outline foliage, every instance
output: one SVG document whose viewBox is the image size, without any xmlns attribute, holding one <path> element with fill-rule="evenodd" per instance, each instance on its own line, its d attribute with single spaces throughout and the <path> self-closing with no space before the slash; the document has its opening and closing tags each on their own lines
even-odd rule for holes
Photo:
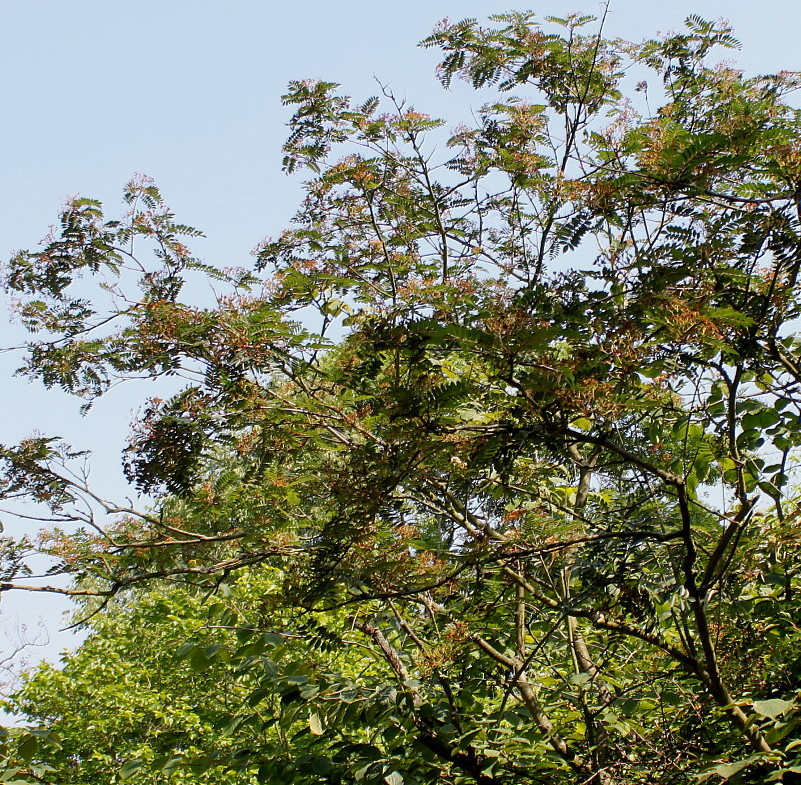
<svg viewBox="0 0 801 785">
<path fill-rule="evenodd" d="M 71 449 L 44 437 L 3 449 L 6 494 L 26 494 L 79 531 L 51 535 L 47 549 L 77 581 L 71 592 L 114 598 L 149 580 L 185 581 L 208 592 L 245 590 L 249 576 L 283 574 L 279 591 L 268 590 L 276 611 L 252 628 L 223 601 L 219 639 L 191 639 L 183 653 L 250 696 L 225 704 L 236 727 L 257 727 L 262 699 L 293 708 L 288 721 L 306 724 L 281 738 L 282 709 L 238 751 L 181 755 L 182 766 L 222 766 L 272 782 L 455 783 L 586 782 L 792 781 L 801 767 L 798 601 L 799 505 L 792 488 L 801 414 L 798 274 L 801 267 L 801 115 L 785 99 L 801 82 L 792 73 L 754 77 L 708 62 L 714 46 L 736 47 L 729 28 L 691 16 L 685 32 L 638 44 L 603 38 L 590 16 L 545 20 L 519 13 L 442 25 L 423 44 L 444 50 L 440 79 L 461 78 L 495 95 L 472 124 L 453 130 L 391 96 L 354 102 L 325 81 L 292 82 L 284 101 L 295 110 L 284 154 L 287 171 L 309 171 L 305 198 L 290 229 L 259 246 L 255 273 L 204 267 L 183 243 L 197 232 L 177 223 L 152 182 L 129 183 L 123 219 L 107 220 L 96 202 L 80 199 L 66 207 L 58 236 L 10 261 L 7 282 L 32 333 L 23 372 L 92 401 L 118 380 L 141 376 L 186 387 L 146 403 L 124 455 L 128 478 L 155 500 L 150 511 L 104 502 L 70 469 Z M 188 280 L 212 275 L 221 291 L 214 306 L 193 303 Z M 98 296 L 79 296 L 82 274 L 101 284 Z M 304 654 L 287 658 L 286 635 L 300 635 Z M 631 88 L 629 71 L 648 77 Z"/>
<path fill-rule="evenodd" d="M 295 616 L 270 599 L 276 592 L 277 578 L 263 572 L 244 573 L 236 585 L 209 603 L 207 594 L 188 587 L 151 586 L 147 592 L 113 602 L 103 614 L 95 614 L 85 622 L 92 632 L 77 652 L 65 654 L 60 669 L 46 663 L 27 675 L 22 689 L 8 702 L 7 709 L 38 723 L 37 732 L 57 741 L 57 748 L 38 749 L 52 768 L 47 776 L 60 783 L 113 782 L 195 782 L 201 770 L 203 782 L 263 782 L 266 774 L 320 768 L 321 755 L 315 753 L 308 706 L 295 695 L 304 681 L 297 675 L 300 669 L 333 667 L 335 659 L 344 676 L 378 670 L 368 655 L 342 656 L 307 618 L 296 622 L 309 632 L 309 640 L 287 633 L 259 634 L 268 619 L 272 630 L 290 626 Z M 255 750 L 269 762 L 252 773 Z M 84 617 L 92 612 L 91 603 L 78 612 Z M 271 678 L 269 691 L 261 685 L 268 674 Z"/>
</svg>

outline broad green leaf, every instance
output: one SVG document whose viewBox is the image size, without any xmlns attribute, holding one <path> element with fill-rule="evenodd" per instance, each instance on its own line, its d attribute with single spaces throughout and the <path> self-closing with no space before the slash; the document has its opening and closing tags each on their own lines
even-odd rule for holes
<svg viewBox="0 0 801 785">
<path fill-rule="evenodd" d="M 773 719 L 777 718 L 788 711 L 795 705 L 793 701 L 778 699 L 770 699 L 766 700 L 753 702 L 753 710 L 759 715 Z"/>
<path fill-rule="evenodd" d="M 308 723 L 312 734 L 319 736 L 324 733 L 324 727 L 320 718 L 317 713 L 310 713 Z"/>
</svg>

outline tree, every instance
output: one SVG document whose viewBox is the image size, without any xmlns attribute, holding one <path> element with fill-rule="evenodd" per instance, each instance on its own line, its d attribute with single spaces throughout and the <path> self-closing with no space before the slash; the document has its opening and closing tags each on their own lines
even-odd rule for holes
<svg viewBox="0 0 801 785">
<path fill-rule="evenodd" d="M 52 770 L 34 772 L 48 780 L 63 783 L 110 783 L 121 773 L 134 785 L 139 782 L 196 781 L 192 770 L 169 772 L 168 762 L 176 757 L 177 750 L 196 755 L 215 749 L 231 756 L 231 742 L 220 733 L 249 693 L 219 660 L 195 669 L 191 661 L 176 660 L 175 652 L 189 637 L 202 635 L 210 605 L 185 590 L 160 591 L 154 587 L 134 604 L 113 603 L 104 614 L 96 614 L 87 624 L 91 633 L 76 652 L 65 654 L 60 668 L 44 663 L 27 675 L 22 686 L 6 708 L 49 731 L 48 738 L 21 757 L 44 758 Z M 204 772 L 204 782 L 230 782 L 230 776 L 212 769 Z M 247 742 L 247 736 L 240 732 L 237 743 Z M 240 781 L 254 781 L 249 776 Z"/>
<path fill-rule="evenodd" d="M 5 708 L 38 724 L 38 733 L 48 732 L 41 745 L 31 746 L 27 757 L 44 756 L 52 771 L 36 773 L 59 783 L 110 783 L 120 776 L 130 783 L 197 782 L 228 783 L 256 783 L 269 774 L 279 778 L 295 767 L 312 774 L 328 765 L 316 747 L 318 719 L 301 700 L 281 699 L 298 691 L 299 678 L 286 663 L 268 661 L 265 650 L 289 660 L 314 661 L 317 670 L 335 667 L 346 677 L 384 677 L 366 652 L 346 653 L 308 619 L 300 619 L 272 599 L 281 576 L 262 570 L 245 573 L 235 587 L 208 603 L 208 594 L 186 586 L 150 585 L 133 600 L 117 598 L 100 614 L 94 614 L 85 623 L 91 633 L 77 651 L 64 654 L 60 668 L 44 663 L 26 675 L 23 685 Z M 305 630 L 305 636 L 272 631 L 266 639 L 256 634 L 268 624 L 274 630 L 293 627 Z M 242 755 L 241 750 L 258 747 L 262 760 L 257 779 L 251 755 Z M 264 692 L 259 681 L 269 672 L 273 689 Z M 91 600 L 78 611 L 84 616 L 92 612 Z M 258 669 L 246 666 L 245 657 L 258 660 Z M 239 654 L 232 667 L 229 651 Z"/>
<path fill-rule="evenodd" d="M 801 82 L 793 73 L 754 77 L 708 62 L 712 48 L 738 45 L 727 27 L 691 16 L 685 32 L 638 44 L 603 38 L 590 16 L 545 20 L 515 12 L 483 26 L 473 20 L 442 24 L 424 44 L 444 50 L 439 76 L 447 88 L 454 76 L 494 95 L 473 124 L 452 131 L 391 95 L 355 103 L 328 82 L 293 82 L 284 100 L 296 109 L 284 153 L 287 171 L 308 170 L 305 198 L 290 229 L 258 248 L 256 272 L 217 269 L 194 260 L 184 242 L 197 232 L 176 222 L 154 184 L 142 179 L 128 185 L 124 218 L 107 221 L 98 202 L 78 198 L 63 212 L 60 232 L 39 251 L 17 254 L 6 280 L 32 333 L 23 372 L 92 401 L 114 383 L 134 376 L 163 381 L 169 392 L 146 403 L 125 452 L 126 474 L 155 501 L 144 512 L 105 502 L 70 467 L 81 455 L 51 438 L 37 437 L 3 451 L 6 493 L 47 505 L 56 520 L 82 527 L 53 535 L 48 550 L 77 581 L 69 594 L 122 597 L 148 581 L 185 581 L 209 591 L 237 585 L 260 570 L 282 570 L 281 599 L 336 649 L 368 648 L 383 665 L 360 680 L 314 658 L 267 670 L 234 719 L 249 723 L 260 698 L 273 693 L 308 708 L 317 762 L 294 770 L 298 782 L 594 782 L 686 782 L 692 777 L 791 782 L 799 772 L 798 509 L 792 473 L 800 437 L 798 293 L 801 173 L 800 114 L 785 99 Z M 229 662 L 249 673 L 278 641 L 272 619 L 224 649 Z M 278 782 L 281 754 L 267 744 L 244 747 L 230 762 Z M 222 290 L 213 306 L 192 303 L 191 279 L 210 276 Z M 18 586 L 24 545 L 9 543 L 6 590 Z M 630 72 L 645 77 L 625 98 Z"/>
</svg>

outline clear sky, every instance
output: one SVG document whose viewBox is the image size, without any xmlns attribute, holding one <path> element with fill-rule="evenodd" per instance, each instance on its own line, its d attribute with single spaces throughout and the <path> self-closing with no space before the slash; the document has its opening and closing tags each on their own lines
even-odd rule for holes
<svg viewBox="0 0 801 785">
<path fill-rule="evenodd" d="M 508 0 L 410 0 L 400 3 L 359 0 L 284 2 L 245 0 L 137 0 L 5 0 L 0 3 L 0 92 L 4 114 L 0 130 L 0 260 L 16 249 L 33 247 L 47 232 L 65 198 L 78 193 L 103 200 L 112 215 L 120 203 L 121 186 L 137 171 L 153 176 L 180 220 L 203 229 L 208 238 L 194 247 L 209 262 L 224 266 L 250 265 L 249 251 L 266 235 L 280 231 L 293 212 L 301 189 L 279 171 L 287 114 L 279 99 L 289 79 L 315 77 L 342 83 L 352 95 L 365 98 L 376 92 L 376 76 L 420 110 L 456 123 L 482 103 L 464 87 L 445 93 L 432 74 L 437 52 L 414 48 L 441 18 L 482 17 L 517 8 Z M 731 20 L 743 51 L 721 54 L 752 73 L 801 69 L 801 4 L 796 0 L 665 0 L 612 0 L 606 34 L 637 40 L 678 28 L 688 13 Z M 1 443 L 11 443 L 37 430 L 65 435 L 77 446 L 87 443 L 102 453 L 96 476 L 111 488 L 120 489 L 118 452 L 132 413 L 141 404 L 122 389 L 86 420 L 77 416 L 78 403 L 9 376 L 19 360 L 0 355 Z M 48 656 L 71 643 L 69 638 L 55 634 L 64 604 L 54 598 L 25 596 L 2 600 L 0 615 L 32 623 L 42 615 L 53 633 Z M 534 7 L 538 15 L 601 12 L 597 0 L 545 0 Z M 0 347 L 19 342 L 21 334 L 3 318 Z"/>
</svg>

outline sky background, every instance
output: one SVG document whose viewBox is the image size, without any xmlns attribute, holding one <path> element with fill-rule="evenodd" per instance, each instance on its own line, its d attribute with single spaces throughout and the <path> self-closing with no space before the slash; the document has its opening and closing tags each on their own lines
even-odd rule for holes
<svg viewBox="0 0 801 785">
<path fill-rule="evenodd" d="M 192 245 L 203 259 L 218 266 L 252 265 L 250 252 L 264 236 L 280 232 L 292 215 L 301 193 L 300 182 L 282 175 L 280 150 L 289 113 L 279 99 L 290 79 L 317 78 L 338 82 L 353 96 L 363 99 L 377 93 L 376 77 L 420 111 L 445 118 L 452 127 L 484 102 L 464 85 L 445 92 L 433 75 L 438 53 L 414 46 L 443 18 L 483 17 L 517 8 L 508 0 L 408 0 L 402 4 L 349 0 L 284 3 L 229 0 L 225 3 L 202 0 L 139 0 L 134 4 L 111 0 L 0 0 L 0 93 L 3 111 L 0 136 L 0 262 L 20 248 L 33 248 L 48 232 L 65 200 L 75 193 L 102 200 L 111 216 L 121 211 L 121 188 L 137 172 L 153 177 L 180 220 L 204 230 L 208 238 Z M 612 0 L 605 34 L 635 41 L 680 28 L 687 14 L 729 19 L 744 48 L 719 55 L 752 73 L 801 69 L 801 7 L 796 0 L 687 1 Z M 0 421 L 0 443 L 11 444 L 35 431 L 64 436 L 76 446 L 90 446 L 98 453 L 94 477 L 111 494 L 125 494 L 118 455 L 131 418 L 143 401 L 142 391 L 120 387 L 87 418 L 78 416 L 79 402 L 11 376 L 20 358 L 8 353 L 0 355 L 0 404 L 5 414 Z M 44 620 L 51 642 L 30 652 L 30 658 L 54 657 L 77 638 L 58 631 L 66 604 L 52 596 L 16 595 L 0 601 L 0 649 L 4 644 L 2 629 Z M 535 4 L 536 14 L 601 13 L 597 1 L 549 0 Z M 0 347 L 15 345 L 25 338 L 9 320 L 5 302 L 0 328 Z M 14 532 L 22 530 L 4 518 Z"/>
</svg>

